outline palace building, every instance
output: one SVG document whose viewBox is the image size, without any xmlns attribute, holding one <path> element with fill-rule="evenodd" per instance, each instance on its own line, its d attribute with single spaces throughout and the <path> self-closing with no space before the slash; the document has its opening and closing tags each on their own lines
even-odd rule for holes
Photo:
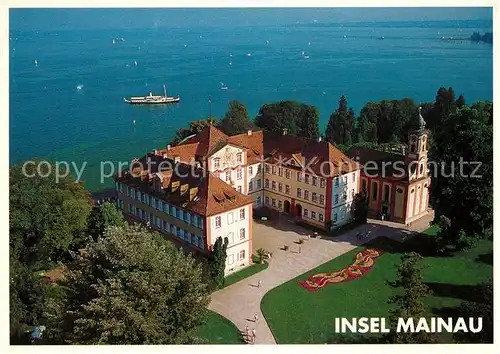
<svg viewBox="0 0 500 354">
<path fill-rule="evenodd" d="M 428 133 L 424 119 L 419 111 L 417 128 L 409 132 L 408 140 L 408 148 L 405 153 L 401 154 L 386 152 L 360 147 L 353 147 L 348 150 L 347 155 L 364 166 L 361 172 L 361 191 L 365 193 L 368 199 L 371 217 L 383 218 L 387 220 L 408 224 L 428 214 L 430 179 L 427 163 L 428 159 Z"/>
<path fill-rule="evenodd" d="M 419 128 L 409 134 L 410 148 L 406 155 L 398 155 L 357 147 L 351 148 L 346 156 L 329 142 L 291 136 L 286 132 L 248 131 L 242 134 L 228 136 L 211 125 L 175 146 L 167 145 L 165 149 L 153 151 L 142 158 L 133 160 L 131 168 L 115 176 L 118 205 L 128 217 L 148 224 L 158 231 L 175 238 L 188 247 L 207 254 L 218 237 L 228 238 L 226 275 L 251 265 L 252 245 L 252 224 L 253 210 L 265 206 L 322 229 L 336 228 L 352 220 L 354 196 L 361 190 L 369 196 L 369 207 L 372 214 L 405 223 L 418 219 L 427 212 L 429 179 L 427 169 L 427 132 L 421 115 Z M 368 163 L 376 161 L 400 163 L 403 172 L 398 176 L 396 165 L 384 171 L 377 169 L 375 174 L 367 172 Z"/>
</svg>

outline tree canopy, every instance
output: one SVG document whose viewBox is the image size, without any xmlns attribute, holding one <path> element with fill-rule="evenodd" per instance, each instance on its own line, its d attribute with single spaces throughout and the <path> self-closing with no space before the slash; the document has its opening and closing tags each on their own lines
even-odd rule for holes
<svg viewBox="0 0 500 354">
<path fill-rule="evenodd" d="M 48 335 L 54 342 L 70 344 L 187 344 L 196 340 L 194 331 L 202 322 L 209 299 L 207 287 L 202 281 L 202 269 L 191 256 L 184 253 L 159 235 L 141 227 L 109 227 L 104 233 L 103 237 L 90 241 L 86 248 L 75 254 L 75 261 L 68 264 L 63 285 L 67 290 L 67 298 L 62 302 L 48 331 Z"/>
<path fill-rule="evenodd" d="M 218 124 L 218 128 L 222 131 L 227 135 L 234 135 L 244 133 L 249 129 L 253 128 L 253 122 L 249 118 L 248 112 L 246 107 L 239 101 L 234 100 L 229 102 L 228 106 L 228 110 L 224 116 Z"/>
<path fill-rule="evenodd" d="M 319 112 L 315 107 L 294 101 L 282 101 L 276 103 L 266 104 L 261 107 L 258 115 L 255 119 L 255 124 L 261 128 L 270 131 L 276 131 L 281 133 L 285 128 L 289 134 L 310 139 L 317 139 L 319 136 L 319 130 L 318 126 L 319 118 Z"/>
<path fill-rule="evenodd" d="M 443 127 L 435 129 L 433 135 L 434 142 L 431 146 L 431 159 L 435 165 L 431 187 L 431 199 L 436 212 L 435 217 L 437 222 L 443 215 L 449 220 L 448 226 L 440 231 L 441 240 L 446 244 L 456 246 L 460 248 L 467 248 L 474 244 L 476 239 L 492 237 L 493 213 L 493 129 L 491 115 L 491 106 L 487 104 L 476 104 L 471 108 L 465 106 L 443 118 Z"/>
</svg>

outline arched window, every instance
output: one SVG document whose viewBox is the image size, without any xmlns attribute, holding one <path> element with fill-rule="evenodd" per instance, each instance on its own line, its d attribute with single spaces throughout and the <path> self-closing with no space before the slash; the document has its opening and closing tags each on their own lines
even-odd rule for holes
<svg viewBox="0 0 500 354">
<path fill-rule="evenodd" d="M 423 174 L 424 166 L 424 164 L 420 164 L 420 168 L 419 173 L 421 176 Z"/>
</svg>

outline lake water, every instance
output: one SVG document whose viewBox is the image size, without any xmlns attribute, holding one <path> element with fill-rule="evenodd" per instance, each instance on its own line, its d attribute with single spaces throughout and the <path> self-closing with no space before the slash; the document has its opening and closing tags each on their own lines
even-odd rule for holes
<svg viewBox="0 0 500 354">
<path fill-rule="evenodd" d="M 186 126 L 189 121 L 207 117 L 209 113 L 208 96 L 212 96 L 212 115 L 219 118 L 225 113 L 229 100 L 238 99 L 246 105 L 253 118 L 261 105 L 281 100 L 296 100 L 316 106 L 320 112 L 320 130 L 324 130 L 330 114 L 337 108 L 340 96 L 344 94 L 358 115 L 361 106 L 371 100 L 411 98 L 417 102 L 433 100 L 439 86 L 453 87 L 457 94 L 464 94 L 468 103 L 484 99 L 493 100 L 493 45 L 472 43 L 468 41 L 442 41 L 441 36 L 469 37 L 473 31 L 491 31 L 492 21 L 443 21 L 429 22 L 240 26 L 181 27 L 122 30 L 10 31 L 10 164 L 35 157 L 87 163 L 84 178 L 87 187 L 94 191 L 110 185 L 108 180 L 104 185 L 99 182 L 100 160 L 126 161 L 167 144 L 179 127 Z M 167 107 L 133 106 L 123 103 L 123 97 L 163 93 L 163 84 L 167 85 L 168 95 L 181 95 L 181 103 Z M 126 41 L 112 42 L 115 37 Z"/>
</svg>

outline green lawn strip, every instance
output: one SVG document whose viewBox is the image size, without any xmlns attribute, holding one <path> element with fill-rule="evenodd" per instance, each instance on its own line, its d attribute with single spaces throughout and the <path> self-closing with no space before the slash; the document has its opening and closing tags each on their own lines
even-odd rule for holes
<svg viewBox="0 0 500 354">
<path fill-rule="evenodd" d="M 226 287 L 242 280 L 255 274 L 264 270 L 268 268 L 268 264 L 265 260 L 263 263 L 255 263 L 252 265 L 242 270 L 232 274 L 226 277 L 224 281 L 224 287 Z"/>
<path fill-rule="evenodd" d="M 316 268 L 268 292 L 262 300 L 261 309 L 278 343 L 325 343 L 337 337 L 333 329 L 334 317 L 387 317 L 391 308 L 387 301 L 394 291 L 386 282 L 397 279 L 395 265 L 400 263 L 400 256 L 408 247 L 386 238 L 378 238 L 369 246 L 385 250 L 384 254 L 376 259 L 374 267 L 361 278 L 343 283 L 330 284 L 315 292 L 308 291 L 299 286 L 299 282 L 314 274 L 340 270 L 353 262 L 355 254 L 366 247 L 359 247 Z M 481 241 L 478 247 L 468 252 L 459 253 L 451 257 L 426 257 L 422 262 L 429 266 L 424 273 L 425 281 L 431 285 L 435 293 L 425 301 L 430 314 L 437 316 L 444 310 L 458 306 L 471 290 L 474 285 L 492 278 L 492 265 L 476 260 L 480 256 L 492 251 L 492 241 Z M 424 245 L 429 236 L 421 235 L 413 239 L 411 244 Z M 427 233 L 431 237 L 438 231 L 432 227 Z M 446 340 L 445 335 L 441 340 Z"/>
<path fill-rule="evenodd" d="M 197 335 L 209 344 L 239 344 L 243 343 L 241 335 L 237 327 L 230 321 L 224 317 L 212 311 L 207 311 L 207 316 L 204 324 L 199 327 L 197 331 Z"/>
</svg>

